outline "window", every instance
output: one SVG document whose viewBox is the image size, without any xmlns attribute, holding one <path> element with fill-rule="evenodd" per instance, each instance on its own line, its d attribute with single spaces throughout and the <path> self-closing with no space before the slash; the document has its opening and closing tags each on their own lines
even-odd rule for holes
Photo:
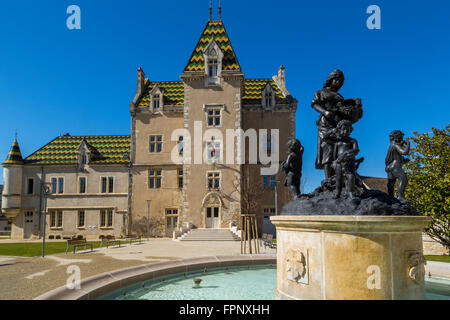
<svg viewBox="0 0 450 320">
<path fill-rule="evenodd" d="M 208 175 L 208 189 L 212 190 L 216 190 L 220 189 L 220 172 L 209 172 Z"/>
<path fill-rule="evenodd" d="M 78 214 L 78 228 L 82 228 L 85 227 L 85 211 L 79 211 Z"/>
<path fill-rule="evenodd" d="M 106 227 L 106 210 L 101 210 L 100 213 L 100 227 Z"/>
<path fill-rule="evenodd" d="M 87 163 L 87 156 L 86 155 L 82 155 L 81 158 L 81 164 L 86 165 Z"/>
<path fill-rule="evenodd" d="M 50 214 L 50 228 L 62 228 L 63 224 L 63 212 L 61 211 L 51 211 Z"/>
<path fill-rule="evenodd" d="M 25 212 L 25 222 L 28 223 L 33 223 L 33 218 L 34 212 L 32 211 L 29 211 Z"/>
<path fill-rule="evenodd" d="M 79 193 L 82 194 L 86 193 L 86 177 L 80 177 L 79 180 Z"/>
<path fill-rule="evenodd" d="M 101 193 L 113 193 L 114 191 L 114 177 L 102 177 L 101 180 Z"/>
<path fill-rule="evenodd" d="M 109 210 L 101 210 L 100 213 L 100 227 L 103 228 L 109 228 L 113 226 L 113 210 L 111 209 L 107 209 Z"/>
<path fill-rule="evenodd" d="M 183 154 L 184 150 L 184 138 L 183 136 L 179 136 L 178 139 L 178 150 L 179 154 Z"/>
<path fill-rule="evenodd" d="M 52 194 L 56 194 L 57 192 L 57 186 L 58 182 L 57 178 L 53 178 L 51 179 L 52 189 Z"/>
<path fill-rule="evenodd" d="M 161 188 L 162 176 L 162 170 L 151 169 L 150 171 L 149 169 L 149 180 L 148 185 L 150 189 L 159 189 Z"/>
<path fill-rule="evenodd" d="M 178 172 L 178 186 L 181 190 L 182 189 L 184 184 L 183 179 L 183 169 L 179 169 Z"/>
<path fill-rule="evenodd" d="M 273 98 L 273 94 L 272 91 L 268 90 L 270 91 L 266 91 L 265 96 L 265 106 L 267 107 L 271 107 L 272 105 Z"/>
<path fill-rule="evenodd" d="M 207 108 L 207 126 L 210 127 L 216 127 L 221 126 L 221 108 Z"/>
<path fill-rule="evenodd" d="M 60 194 L 64 193 L 64 178 L 58 178 L 54 177 L 56 178 L 51 178 L 51 190 L 52 194 Z"/>
<path fill-rule="evenodd" d="M 58 178 L 58 193 L 60 194 L 64 193 L 64 178 Z"/>
<path fill-rule="evenodd" d="M 154 95 L 153 98 L 153 108 L 155 109 L 159 109 L 160 107 L 160 95 Z"/>
<path fill-rule="evenodd" d="M 113 225 L 113 211 L 111 210 L 106 211 L 108 212 L 107 226 L 110 227 L 114 226 Z"/>
<path fill-rule="evenodd" d="M 57 214 L 57 227 L 60 228 L 62 227 L 63 223 L 63 213 L 62 211 L 58 211 Z"/>
<path fill-rule="evenodd" d="M 150 153 L 161 153 L 162 151 L 162 136 L 158 136 L 154 135 L 155 136 L 150 136 Z"/>
<path fill-rule="evenodd" d="M 34 179 L 32 178 L 28 178 L 27 181 L 26 190 L 26 194 L 30 195 L 34 194 Z"/>
<path fill-rule="evenodd" d="M 214 140 L 214 136 L 211 141 L 212 142 L 208 142 L 207 147 L 207 157 L 209 161 L 214 160 L 220 160 L 221 158 L 221 142 L 219 141 Z"/>
<path fill-rule="evenodd" d="M 209 76 L 212 77 L 217 77 L 218 75 L 218 60 L 216 59 L 211 59 L 208 61 L 209 71 Z"/>
<path fill-rule="evenodd" d="M 273 207 L 269 208 L 264 208 L 264 214 L 267 215 L 272 215 L 276 214 L 276 209 Z"/>
<path fill-rule="evenodd" d="M 266 189 L 270 188 L 273 189 L 276 187 L 276 176 L 263 176 L 263 188 Z"/>
<path fill-rule="evenodd" d="M 50 214 L 50 226 L 51 228 L 55 228 L 56 226 L 56 213 L 55 211 L 51 211 Z"/>
<path fill-rule="evenodd" d="M 109 193 L 113 193 L 114 191 L 114 179 L 113 177 L 109 177 L 108 180 L 108 191 Z"/>
</svg>

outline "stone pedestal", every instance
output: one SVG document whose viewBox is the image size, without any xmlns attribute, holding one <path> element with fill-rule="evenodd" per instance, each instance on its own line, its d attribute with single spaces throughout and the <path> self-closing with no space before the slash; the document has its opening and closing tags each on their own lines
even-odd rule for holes
<svg viewBox="0 0 450 320">
<path fill-rule="evenodd" d="M 428 225 L 429 219 L 424 217 L 358 216 L 275 216 L 270 219 L 277 229 L 277 284 L 276 295 L 277 299 L 312 300 L 392 300 L 425 299 L 425 275 L 422 238 L 423 229 Z"/>
</svg>

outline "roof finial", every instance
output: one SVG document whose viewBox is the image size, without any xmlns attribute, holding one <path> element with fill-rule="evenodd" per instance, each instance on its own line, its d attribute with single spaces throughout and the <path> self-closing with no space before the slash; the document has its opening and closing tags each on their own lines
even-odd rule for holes
<svg viewBox="0 0 450 320">
<path fill-rule="evenodd" d="M 213 20 L 212 19 L 212 0 L 210 0 L 209 15 L 209 21 Z"/>
<path fill-rule="evenodd" d="M 18 132 L 16 128 L 15 133 L 15 141 L 17 141 L 18 136 Z"/>
<path fill-rule="evenodd" d="M 219 21 L 222 21 L 222 13 L 221 0 L 219 0 Z"/>
</svg>

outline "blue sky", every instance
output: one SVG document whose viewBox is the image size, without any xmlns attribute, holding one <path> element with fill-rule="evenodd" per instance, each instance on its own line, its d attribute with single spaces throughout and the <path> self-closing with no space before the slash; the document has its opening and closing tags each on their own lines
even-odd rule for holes
<svg viewBox="0 0 450 320">
<path fill-rule="evenodd" d="M 288 89 L 299 102 L 297 117 L 297 136 L 305 147 L 304 163 L 305 191 L 310 191 L 319 185 L 324 173 L 314 169 L 317 133 L 315 123 L 319 115 L 310 107 L 314 93 L 321 88 L 328 74 L 336 68 L 343 70 L 347 80 L 341 92 L 345 98 L 363 98 L 365 117 L 356 125 L 353 135 L 359 142 L 361 153 L 367 160 L 360 168 L 361 175 L 385 177 L 384 159 L 388 144 L 388 133 L 397 128 L 410 135 L 415 131 L 428 132 L 433 127 L 442 128 L 449 123 L 450 115 L 448 102 L 450 66 L 450 2 L 434 0 L 387 1 L 383 0 L 311 1 L 223 0 L 223 19 L 242 68 L 248 78 L 271 77 L 281 64 L 285 65 Z M 17 128 L 22 154 L 27 156 L 60 134 L 85 135 L 130 134 L 129 104 L 136 92 L 136 69 L 141 66 L 151 80 L 178 80 L 208 19 L 208 0 L 186 1 L 81 1 L 22 1 L 2 0 L 0 6 L 0 159 L 5 160 Z M 73 3 L 81 8 L 81 30 L 68 30 L 66 26 L 66 8 Z M 381 30 L 368 30 L 366 8 L 373 3 L 381 8 Z"/>
</svg>

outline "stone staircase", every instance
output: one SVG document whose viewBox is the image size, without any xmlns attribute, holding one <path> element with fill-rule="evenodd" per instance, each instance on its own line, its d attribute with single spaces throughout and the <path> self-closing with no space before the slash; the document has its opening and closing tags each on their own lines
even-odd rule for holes
<svg viewBox="0 0 450 320">
<path fill-rule="evenodd" d="M 224 241 L 222 242 L 229 241 L 240 241 L 240 238 L 228 229 L 193 229 L 177 240 L 182 241 Z"/>
</svg>

